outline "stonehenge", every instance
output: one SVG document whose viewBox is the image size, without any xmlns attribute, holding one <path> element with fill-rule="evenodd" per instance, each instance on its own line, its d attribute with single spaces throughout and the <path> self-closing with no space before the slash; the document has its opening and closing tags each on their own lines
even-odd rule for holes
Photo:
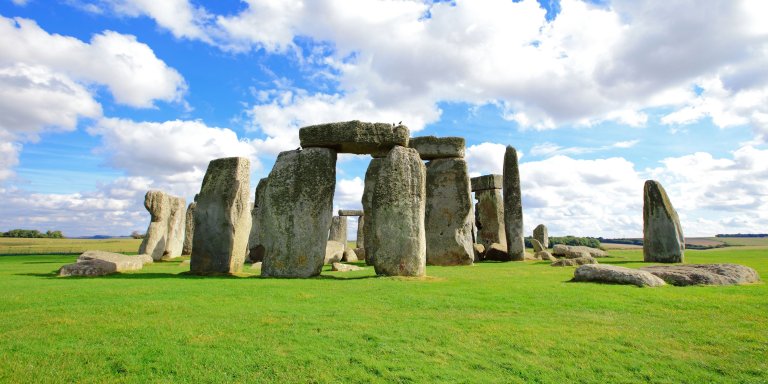
<svg viewBox="0 0 768 384">
<path fill-rule="evenodd" d="M 666 192 L 659 182 L 654 180 L 647 180 L 644 185 L 643 226 L 643 248 L 644 262 L 680 263 L 684 261 L 684 254 L 685 242 L 678 216 L 670 201 Z"/>
<path fill-rule="evenodd" d="M 264 251 L 264 247 L 260 239 L 260 225 L 262 218 L 261 210 L 264 208 L 263 198 L 267 183 L 267 178 L 261 178 L 255 190 L 254 205 L 251 214 L 251 219 L 252 223 L 248 241 L 248 258 L 253 263 L 263 261 Z"/>
<path fill-rule="evenodd" d="M 310 126 L 299 129 L 299 135 L 300 143 L 302 148 L 318 147 L 331 149 L 338 153 L 369 154 L 375 157 L 383 157 L 395 146 L 407 147 L 409 140 L 409 129 L 403 125 L 393 126 L 387 123 L 373 123 L 356 121 L 330 123 Z"/>
<path fill-rule="evenodd" d="M 191 274 L 207 275 L 230 274 L 242 271 L 251 225 L 251 216 L 249 211 L 250 171 L 250 163 L 248 159 L 239 157 L 232 157 L 212 160 L 209 164 L 201 185 L 194 216 L 195 222 L 190 268 Z"/>
<path fill-rule="evenodd" d="M 332 218 L 328 240 L 336 241 L 341 243 L 346 246 L 347 238 L 347 216 L 333 216 Z"/>
<path fill-rule="evenodd" d="M 545 249 L 549 248 L 549 238 L 548 231 L 547 227 L 543 224 L 539 224 L 534 228 L 533 233 L 533 239 L 536 239 L 541 245 Z"/>
<path fill-rule="evenodd" d="M 510 255 L 511 260 L 516 261 L 520 261 L 525 259 L 525 250 L 523 228 L 523 217 L 519 170 L 517 153 L 514 147 L 507 146 L 504 157 L 503 180 L 504 219 L 507 247 L 507 251 Z"/>
<path fill-rule="evenodd" d="M 151 219 L 145 236 L 138 250 L 138 254 L 149 254 L 155 261 L 181 256 L 184 239 L 185 219 L 185 202 L 183 198 L 170 195 L 158 190 L 151 190 L 146 193 L 144 205 L 151 215 Z"/>
<path fill-rule="evenodd" d="M 185 225 L 184 240 L 182 250 L 182 255 L 191 255 L 193 242 L 192 242 L 194 231 L 194 214 L 196 207 L 196 201 L 193 201 L 188 205 L 186 213 L 185 221 Z"/>
<path fill-rule="evenodd" d="M 471 179 L 471 191 L 475 193 L 475 198 L 477 202 L 475 205 L 475 222 L 477 230 L 475 243 L 482 244 L 486 250 L 494 243 L 502 244 L 506 244 L 506 237 L 504 221 L 504 207 L 502 197 L 502 193 L 503 175 L 486 175 Z"/>
<path fill-rule="evenodd" d="M 373 158 L 369 164 L 365 175 L 363 196 L 362 197 L 363 212 L 371 212 L 373 193 L 374 189 L 383 160 L 380 158 Z M 373 241 L 365 241 L 363 247 L 365 251 L 365 256 L 366 264 L 371 266 L 374 265 L 374 246 Z M 365 220 L 364 218 L 363 229 L 363 237 L 366 239 L 373 239 L 373 229 L 371 219 Z"/>
</svg>

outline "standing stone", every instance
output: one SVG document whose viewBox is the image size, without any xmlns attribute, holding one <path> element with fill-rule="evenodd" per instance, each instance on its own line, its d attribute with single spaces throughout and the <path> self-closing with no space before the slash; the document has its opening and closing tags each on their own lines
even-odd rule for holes
<svg viewBox="0 0 768 384">
<path fill-rule="evenodd" d="M 151 190 L 146 193 L 144 205 L 151 215 L 151 220 L 147 230 L 146 234 L 139 247 L 138 254 L 148 254 L 156 261 L 161 260 L 166 249 L 168 233 L 168 220 L 170 213 L 169 196 L 163 192 L 158 190 Z"/>
<path fill-rule="evenodd" d="M 678 216 L 669 199 L 664 189 L 658 181 L 648 180 L 644 184 L 643 231 L 644 235 L 643 248 L 644 261 L 649 262 L 680 263 L 684 261 L 684 252 L 685 242 Z"/>
<path fill-rule="evenodd" d="M 200 275 L 229 274 L 241 271 L 244 262 L 251 222 L 249 197 L 250 183 L 250 163 L 248 159 L 240 157 L 231 157 L 212 160 L 209 164 L 201 186 L 194 217 L 195 223 L 190 268 L 191 273 Z"/>
<path fill-rule="evenodd" d="M 263 261 L 264 253 L 264 247 L 259 237 L 260 233 L 262 216 L 261 211 L 263 208 L 263 199 L 267 184 L 267 178 L 260 179 L 255 191 L 254 202 L 254 206 L 251 212 L 252 224 L 248 244 L 248 258 L 253 262 L 259 262 Z"/>
<path fill-rule="evenodd" d="M 328 240 L 331 240 L 339 242 L 345 245 L 346 249 L 347 235 L 347 216 L 333 216 L 332 218 Z"/>
<path fill-rule="evenodd" d="M 504 204 L 504 217 L 507 245 L 507 249 L 512 261 L 521 261 L 525 259 L 525 251 L 523 227 L 523 217 L 519 171 L 517 153 L 514 147 L 507 146 L 504 158 L 503 190 Z"/>
<path fill-rule="evenodd" d="M 476 230 L 476 243 L 482 244 L 487 250 L 493 243 L 506 244 L 506 238 L 504 220 L 504 208 L 502 195 L 501 191 L 503 179 L 502 175 L 486 175 L 471 179 L 472 191 L 475 192 L 475 198 L 477 202 L 475 206 Z"/>
<path fill-rule="evenodd" d="M 364 241 L 365 235 L 364 227 L 365 223 L 365 217 L 363 216 L 359 216 L 358 219 L 357 235 L 356 242 L 356 247 L 359 248 L 364 248 L 365 246 L 365 239 Z"/>
<path fill-rule="evenodd" d="M 367 242 L 375 244 L 371 256 L 374 260 L 376 274 L 392 276 L 425 276 L 426 254 L 425 230 L 424 225 L 426 192 L 425 188 L 426 176 L 425 167 L 416 150 L 397 146 L 391 150 L 380 166 L 373 194 L 370 210 L 364 208 L 366 212 L 370 212 L 370 219 L 373 237 L 367 237 Z"/>
<path fill-rule="evenodd" d="M 181 256 L 185 238 L 186 200 L 180 197 L 168 196 L 170 210 L 168 222 L 168 234 L 165 252 L 164 250 L 163 258 L 173 258 Z"/>
<path fill-rule="evenodd" d="M 269 175 L 263 202 L 261 226 L 259 237 L 265 249 L 261 275 L 265 277 L 309 277 L 319 275 L 323 265 L 332 213 L 332 205 L 336 179 L 336 167 L 337 152 L 326 148 L 306 148 L 302 150 L 287 151 L 280 153 L 272 170 Z"/>
<path fill-rule="evenodd" d="M 549 248 L 548 231 L 547 227 L 543 224 L 539 224 L 538 226 L 534 228 L 533 233 L 533 238 L 539 241 L 539 242 L 544 249 Z"/>
<path fill-rule="evenodd" d="M 197 205 L 196 201 L 192 201 L 187 208 L 185 218 L 185 232 L 184 241 L 182 249 L 182 255 L 191 255 L 193 242 L 194 228 L 194 213 Z"/>
<path fill-rule="evenodd" d="M 376 184 L 379 173 L 384 160 L 383 158 L 373 158 L 370 162 L 366 172 L 364 184 L 364 190 L 362 198 L 363 211 L 370 213 L 372 209 L 372 203 L 374 192 L 374 188 Z M 374 254 L 373 233 L 372 223 L 370 219 L 365 219 L 363 222 L 363 238 L 370 240 L 364 242 L 365 255 L 366 265 L 374 265 L 373 254 Z"/>
<path fill-rule="evenodd" d="M 426 165 L 426 208 L 425 217 L 426 239 L 426 260 L 429 265 L 451 266 L 456 265 L 471 265 L 473 261 L 472 223 L 474 216 L 467 165 L 465 160 L 448 158 L 432 160 Z"/>
</svg>

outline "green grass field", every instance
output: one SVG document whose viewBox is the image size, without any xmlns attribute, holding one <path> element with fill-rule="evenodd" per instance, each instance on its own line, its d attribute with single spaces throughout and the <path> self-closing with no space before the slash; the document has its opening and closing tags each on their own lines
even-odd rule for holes
<svg viewBox="0 0 768 384">
<path fill-rule="evenodd" d="M 50 254 L 55 253 L 74 254 L 78 254 L 87 250 L 96 249 L 107 251 L 134 254 L 138 251 L 142 239 L 128 239 L 124 238 L 114 239 L 71 239 L 67 238 L 61 239 L 33 238 L 10 238 L 0 237 L 0 255 L 17 254 Z"/>
<path fill-rule="evenodd" d="M 263 279 L 256 276 L 205 278 L 181 274 L 188 268 L 177 262 L 156 263 L 139 272 L 96 278 L 57 278 L 53 273 L 63 264 L 75 261 L 75 256 L 0 256 L 0 382 L 27 383 L 56 382 L 275 382 L 366 382 L 563 383 L 768 383 L 768 287 L 764 284 L 727 287 L 671 287 L 653 288 L 568 282 L 574 268 L 552 268 L 546 262 L 483 263 L 470 267 L 429 267 L 427 279 L 374 278 L 372 268 L 353 273 L 325 272 L 317 279 Z M 768 278 L 768 248 L 733 248 L 686 252 L 687 263 L 736 262 L 756 268 L 763 278 Z M 615 256 L 601 261 L 631 267 L 641 266 L 641 250 L 616 250 Z"/>
</svg>

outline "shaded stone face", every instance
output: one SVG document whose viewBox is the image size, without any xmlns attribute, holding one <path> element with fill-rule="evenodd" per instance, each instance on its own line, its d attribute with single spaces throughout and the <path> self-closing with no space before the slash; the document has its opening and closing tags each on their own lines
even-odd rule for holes
<svg viewBox="0 0 768 384">
<path fill-rule="evenodd" d="M 346 216 L 333 216 L 332 218 L 328 240 L 333 240 L 346 245 L 347 237 L 347 224 L 348 224 Z"/>
<path fill-rule="evenodd" d="M 345 210 L 341 209 L 337 212 L 339 216 L 363 216 L 365 211 L 361 210 Z"/>
<path fill-rule="evenodd" d="M 505 153 L 504 160 L 503 189 L 505 228 L 508 252 L 512 261 L 521 261 L 525 259 L 525 252 L 523 226 L 523 217 L 518 160 L 515 148 L 508 146 Z"/>
<path fill-rule="evenodd" d="M 194 227 L 194 214 L 196 207 L 196 202 L 191 202 L 187 208 L 185 218 L 185 233 L 183 246 L 182 251 L 182 255 L 191 255 L 193 243 Z"/>
<path fill-rule="evenodd" d="M 504 209 L 501 189 L 488 189 L 475 192 L 475 197 L 477 202 L 475 206 L 476 226 L 477 230 L 476 235 L 476 242 L 483 245 L 487 249 L 492 243 L 506 244 L 506 236 L 504 222 Z"/>
<path fill-rule="evenodd" d="M 537 240 L 541 245 L 545 249 L 549 248 L 548 231 L 547 227 L 543 224 L 539 224 L 538 226 L 534 228 L 533 233 L 533 238 Z"/>
<path fill-rule="evenodd" d="M 421 276 L 425 275 L 426 255 L 426 247 L 424 226 L 426 193 L 425 188 L 426 177 L 425 166 L 415 150 L 397 146 L 383 160 L 380 166 L 371 201 L 370 214 L 368 218 L 372 229 L 373 237 L 366 237 L 367 243 L 374 243 L 373 254 L 369 255 L 366 248 L 366 255 L 374 259 L 374 266 L 377 274 L 392 276 Z"/>
<path fill-rule="evenodd" d="M 316 147 L 329 148 L 340 153 L 383 155 L 396 145 L 407 147 L 409 140 L 409 129 L 404 125 L 393 126 L 387 123 L 367 123 L 369 122 L 353 121 L 332 123 L 309 126 L 300 129 L 299 134 L 301 146 L 305 148 Z"/>
<path fill-rule="evenodd" d="M 362 203 L 364 212 L 371 212 L 374 192 L 374 188 L 376 184 L 381 166 L 384 162 L 384 158 L 374 158 L 370 162 L 366 172 L 364 184 L 364 190 L 362 198 Z M 374 265 L 373 260 L 375 251 L 373 241 L 364 241 L 363 245 L 365 250 L 366 260 L 366 265 Z M 372 225 L 370 219 L 363 220 L 362 228 L 363 226 L 363 239 L 373 239 Z M 358 237 L 358 242 L 360 238 Z"/>
<path fill-rule="evenodd" d="M 448 158 L 463 158 L 465 155 L 465 139 L 461 137 L 445 137 L 424 136 L 420 137 L 414 137 L 409 140 L 408 146 L 416 150 L 419 154 L 422 160 L 430 160 Z"/>
<path fill-rule="evenodd" d="M 503 187 L 503 175 L 490 174 L 492 175 L 486 175 L 475 177 L 470 179 L 472 192 L 484 190 L 496 189 L 501 190 Z"/>
<path fill-rule="evenodd" d="M 170 209 L 168 221 L 168 232 L 166 248 L 163 254 L 163 258 L 172 258 L 181 256 L 185 237 L 186 203 L 184 198 L 172 196 L 168 196 L 169 205 Z"/>
<path fill-rule="evenodd" d="M 467 165 L 463 159 L 437 159 L 429 162 L 426 167 L 426 207 L 425 214 L 426 250 L 427 264 L 447 266 L 458 265 L 469 265 L 473 263 L 472 223 L 474 219 Z"/>
<path fill-rule="evenodd" d="M 336 179 L 336 152 L 326 148 L 306 148 L 308 149 L 283 152 L 279 155 L 273 168 L 269 175 L 263 204 L 260 236 L 265 252 L 261 275 L 267 277 L 309 277 L 319 275 L 325 258 L 325 252 L 332 215 L 332 203 Z"/>
<path fill-rule="evenodd" d="M 363 216 L 359 216 L 358 219 L 357 235 L 356 242 L 356 247 L 359 248 L 364 248 L 365 246 L 365 230 L 364 232 L 365 225 L 365 217 Z"/>
<path fill-rule="evenodd" d="M 168 195 L 161 191 L 157 190 L 150 190 L 145 195 L 145 200 L 144 205 L 152 217 L 145 236 L 140 245 L 138 252 L 140 254 L 147 254 L 152 256 L 153 260 L 161 260 L 167 244 L 167 239 L 168 219 L 170 211 Z"/>
<path fill-rule="evenodd" d="M 251 222 L 249 195 L 250 185 L 250 162 L 247 158 L 233 157 L 213 160 L 209 163 L 197 200 L 193 245 L 190 264 L 190 273 L 205 275 L 228 274 L 241 271 L 244 262 Z"/>
<path fill-rule="evenodd" d="M 252 224 L 248 244 L 248 258 L 253 262 L 263 262 L 264 248 L 260 241 L 261 219 L 262 215 L 261 211 L 264 205 L 263 201 L 264 195 L 267 185 L 267 178 L 260 179 L 255 191 L 254 202 L 254 206 L 251 212 Z"/>
<path fill-rule="evenodd" d="M 643 230 L 644 235 L 643 248 L 644 261 L 651 262 L 680 263 L 684 261 L 684 237 L 678 216 L 669 199 L 664 189 L 659 182 L 652 180 L 645 181 L 643 216 L 644 223 Z"/>
</svg>

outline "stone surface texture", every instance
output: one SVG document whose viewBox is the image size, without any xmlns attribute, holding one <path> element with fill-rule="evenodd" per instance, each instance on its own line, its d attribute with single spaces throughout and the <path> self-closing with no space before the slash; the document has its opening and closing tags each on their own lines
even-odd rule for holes
<svg viewBox="0 0 768 384">
<path fill-rule="evenodd" d="M 517 153 L 514 147 L 507 146 L 504 157 L 503 178 L 504 221 L 508 252 L 513 261 L 525 260 L 525 251 L 523 225 L 523 217 L 518 158 Z"/>
<path fill-rule="evenodd" d="M 506 236 L 504 222 L 504 210 L 501 190 L 497 189 L 475 191 L 475 197 L 477 201 L 475 205 L 476 233 L 476 237 L 475 242 L 483 245 L 487 248 L 493 243 L 506 244 Z"/>
<path fill-rule="evenodd" d="M 425 216 L 426 190 L 425 191 L 426 175 L 425 167 L 417 152 L 413 149 L 396 146 L 388 154 L 381 164 L 371 200 L 371 209 L 367 210 L 373 236 L 366 236 L 366 243 L 376 244 L 372 249 L 366 249 L 366 255 L 373 260 L 376 273 L 380 275 L 395 276 L 424 276 L 426 263 Z"/>
<path fill-rule="evenodd" d="M 251 221 L 249 196 L 250 192 L 250 163 L 247 158 L 231 157 L 212 160 L 209 164 L 198 195 L 195 216 L 195 229 L 190 267 L 190 273 L 204 275 L 231 274 L 242 270 L 248 243 Z"/>
<path fill-rule="evenodd" d="M 576 266 L 590 264 L 598 264 L 596 259 L 588 255 L 576 258 L 555 260 L 550 266 L 557 267 L 572 266 Z"/>
<path fill-rule="evenodd" d="M 658 181 L 646 180 L 644 187 L 643 228 L 643 249 L 644 261 L 649 262 L 680 263 L 684 261 L 684 250 L 685 242 L 678 216 L 669 199 L 664 189 Z"/>
<path fill-rule="evenodd" d="M 586 264 L 578 267 L 574 272 L 573 282 L 575 281 L 635 285 L 639 287 L 654 287 L 667 285 L 662 279 L 646 271 L 610 265 L 600 264 Z"/>
<path fill-rule="evenodd" d="M 324 148 L 305 148 L 307 149 L 283 152 L 279 155 L 269 177 L 264 200 L 264 205 L 260 236 L 265 252 L 261 276 L 270 277 L 309 277 L 319 275 L 325 258 L 325 253 L 332 214 L 332 207 L 336 178 L 336 151 Z"/>
<path fill-rule="evenodd" d="M 355 262 L 359 261 L 357 255 L 354 250 L 350 248 L 346 248 L 343 253 L 343 256 L 342 261 L 347 262 Z"/>
<path fill-rule="evenodd" d="M 532 247 L 535 253 L 537 253 L 545 250 L 545 249 L 542 245 L 537 239 L 533 238 L 531 238 L 530 241 L 532 245 Z"/>
<path fill-rule="evenodd" d="M 168 230 L 166 248 L 163 254 L 163 258 L 173 258 L 181 256 L 185 238 L 186 202 L 184 198 L 172 196 L 168 196 L 169 209 Z"/>
<path fill-rule="evenodd" d="M 365 215 L 363 210 L 345 210 L 341 209 L 339 210 L 338 211 L 338 215 L 341 216 L 361 216 Z"/>
<path fill-rule="evenodd" d="M 408 147 L 410 130 L 404 125 L 393 126 L 387 123 L 373 123 L 356 121 L 340 122 L 316 125 L 305 127 L 298 130 L 302 148 L 317 147 L 329 148 L 339 153 L 368 154 L 384 156 L 394 145 Z"/>
<path fill-rule="evenodd" d="M 483 260 L 484 255 L 485 251 L 485 245 L 481 244 L 474 243 L 473 246 L 474 257 L 474 261 L 479 261 Z"/>
<path fill-rule="evenodd" d="M 471 184 L 471 188 L 472 192 L 475 192 L 485 190 L 496 189 L 501 190 L 503 187 L 503 175 L 493 174 L 470 178 Z"/>
<path fill-rule="evenodd" d="M 356 246 L 358 248 L 364 248 L 365 246 L 365 216 L 359 216 L 358 219 Z"/>
<path fill-rule="evenodd" d="M 182 255 L 191 255 L 193 243 L 194 227 L 194 214 L 196 207 L 196 202 L 191 202 L 188 206 L 186 211 L 185 218 L 185 225 L 184 240 L 182 250 Z"/>
<path fill-rule="evenodd" d="M 337 241 L 345 245 L 347 241 L 347 229 L 348 225 L 347 216 L 333 216 L 331 222 L 328 240 Z"/>
<path fill-rule="evenodd" d="M 100 260 L 112 263 L 115 265 L 115 271 L 118 272 L 139 270 L 142 269 L 145 263 L 145 259 L 141 256 L 132 256 L 115 253 L 96 250 L 90 250 L 84 252 L 78 257 L 77 262 L 81 262 L 91 260 Z"/>
<path fill-rule="evenodd" d="M 376 184 L 381 167 L 384 162 L 384 158 L 373 158 L 370 162 L 365 175 L 363 196 L 362 197 L 362 203 L 364 212 L 371 212 L 374 193 L 374 188 Z M 374 265 L 373 254 L 374 254 L 373 235 L 373 229 L 370 218 L 363 219 L 363 238 L 370 240 L 364 241 L 363 245 L 365 249 L 365 259 L 367 265 Z"/>
<path fill-rule="evenodd" d="M 331 270 L 334 271 L 344 272 L 355 271 L 364 270 L 365 268 L 360 267 L 353 265 L 344 264 L 337 262 L 333 262 Z"/>
<path fill-rule="evenodd" d="M 684 265 L 658 266 L 643 267 L 641 269 L 649 272 L 670 284 L 677 286 L 702 285 L 731 285 L 755 283 L 760 281 L 758 273 L 752 268 L 737 264 L 688 264 Z"/>
<path fill-rule="evenodd" d="M 149 254 L 153 259 L 157 261 L 161 260 L 166 249 L 168 233 L 168 219 L 170 214 L 169 195 L 159 190 L 150 190 L 145 195 L 144 205 L 152 217 L 146 233 L 140 245 L 138 252 L 140 254 Z"/>
<path fill-rule="evenodd" d="M 111 274 L 117 272 L 115 263 L 97 259 L 93 259 L 62 266 L 58 272 L 58 276 L 86 276 L 90 277 L 95 276 L 101 276 Z"/>
<path fill-rule="evenodd" d="M 326 244 L 324 262 L 325 264 L 329 264 L 342 261 L 344 256 L 345 247 L 343 243 L 333 240 L 329 240 Z"/>
<path fill-rule="evenodd" d="M 428 265 L 454 266 L 459 265 L 472 265 L 474 258 L 472 244 L 472 224 L 474 216 L 467 165 L 463 159 L 437 159 L 429 162 L 426 166 L 426 199 L 425 220 L 426 242 L 426 261 Z"/>
<path fill-rule="evenodd" d="M 423 136 L 410 138 L 408 146 L 416 150 L 419 154 L 422 160 L 430 160 L 448 158 L 464 158 L 465 154 L 465 149 L 466 143 L 464 138 L 460 137 L 445 137 Z"/>
<path fill-rule="evenodd" d="M 553 245 L 552 254 L 556 256 L 569 258 L 582 257 L 584 252 L 590 255 L 590 256 L 598 258 L 607 256 L 606 252 L 600 249 L 590 247 L 582 246 L 570 246 L 562 244 Z"/>
<path fill-rule="evenodd" d="M 534 228 L 533 233 L 533 238 L 537 240 L 545 250 L 549 248 L 549 237 L 547 228 L 544 224 L 540 224 Z"/>
<path fill-rule="evenodd" d="M 486 249 L 484 256 L 484 260 L 503 261 L 512 261 L 511 257 L 507 251 L 506 244 L 494 243 L 489 245 Z"/>
<path fill-rule="evenodd" d="M 538 259 L 549 261 L 553 261 L 554 262 L 559 260 L 549 252 L 550 251 L 544 250 L 535 253 L 535 257 Z"/>
<path fill-rule="evenodd" d="M 365 248 L 363 248 L 357 247 L 359 248 L 355 248 L 354 251 L 358 259 L 358 260 L 362 260 L 365 261 L 366 259 L 366 253 Z"/>
<path fill-rule="evenodd" d="M 264 197 L 268 183 L 268 178 L 262 178 L 259 181 L 255 190 L 254 197 L 254 204 L 251 213 L 251 221 L 252 223 L 248 241 L 248 258 L 253 262 L 259 262 L 263 261 L 265 249 L 260 239 L 262 216 L 262 212 L 264 209 Z"/>
</svg>

